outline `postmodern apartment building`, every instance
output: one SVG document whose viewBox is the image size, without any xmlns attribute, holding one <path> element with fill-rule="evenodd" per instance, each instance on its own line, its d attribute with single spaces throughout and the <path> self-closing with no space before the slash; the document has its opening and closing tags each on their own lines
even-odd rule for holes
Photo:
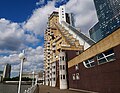
<svg viewBox="0 0 120 93">
<path fill-rule="evenodd" d="M 10 78 L 11 69 L 11 65 L 10 64 L 6 64 L 4 68 L 3 74 L 3 78 Z"/>
<path fill-rule="evenodd" d="M 92 27 L 89 32 L 90 32 L 90 36 L 93 40 L 97 42 L 98 41 L 102 39 L 118 29 L 120 26 L 120 0 L 94 0 L 94 2 L 96 9 L 97 14 L 99 22 Z"/>
<path fill-rule="evenodd" d="M 73 23 L 74 23 L 72 18 L 69 13 L 67 13 L 66 14 L 65 9 L 62 5 L 59 9 L 59 12 L 54 12 L 49 16 L 48 20 L 48 24 L 47 28 L 45 32 L 44 41 L 45 39 L 44 48 L 44 58 L 45 76 L 45 84 L 51 86 L 56 87 L 60 87 L 60 89 L 67 89 L 68 87 L 68 64 L 67 62 L 76 56 L 77 56 L 82 52 L 88 48 L 95 43 L 89 38 L 77 30 L 73 27 Z"/>
</svg>

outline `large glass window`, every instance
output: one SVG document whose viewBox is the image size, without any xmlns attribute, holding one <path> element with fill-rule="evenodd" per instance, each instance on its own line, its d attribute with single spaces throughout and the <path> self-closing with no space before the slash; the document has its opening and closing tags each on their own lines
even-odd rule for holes
<svg viewBox="0 0 120 93">
<path fill-rule="evenodd" d="M 86 68 L 89 68 L 95 66 L 95 64 L 94 57 L 93 57 L 89 59 L 84 61 L 83 63 Z"/>
<path fill-rule="evenodd" d="M 108 62 L 116 60 L 115 59 L 115 55 L 113 49 L 109 50 L 97 55 L 98 64 L 102 64 Z"/>
</svg>

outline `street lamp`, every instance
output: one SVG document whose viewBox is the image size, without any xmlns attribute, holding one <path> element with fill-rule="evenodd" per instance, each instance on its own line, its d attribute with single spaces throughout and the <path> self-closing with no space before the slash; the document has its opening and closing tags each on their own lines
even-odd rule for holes
<svg viewBox="0 0 120 93">
<path fill-rule="evenodd" d="M 20 52 L 19 57 L 21 61 L 21 66 L 20 71 L 19 84 L 18 89 L 18 93 L 20 93 L 21 84 L 21 80 L 22 72 L 23 63 L 25 60 L 24 50 L 23 53 L 21 53 Z"/>
<path fill-rule="evenodd" d="M 32 73 L 33 75 L 32 86 L 34 85 L 34 72 L 35 74 L 34 70 Z"/>
<path fill-rule="evenodd" d="M 36 75 L 36 78 L 35 85 L 37 85 L 38 77 L 38 75 Z"/>
</svg>

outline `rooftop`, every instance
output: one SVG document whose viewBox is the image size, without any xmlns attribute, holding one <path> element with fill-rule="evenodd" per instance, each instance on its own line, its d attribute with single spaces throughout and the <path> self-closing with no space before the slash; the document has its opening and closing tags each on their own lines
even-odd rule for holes
<svg viewBox="0 0 120 93">
<path fill-rule="evenodd" d="M 91 39 L 85 35 L 81 32 L 79 31 L 74 27 L 63 21 L 62 23 L 67 26 L 67 27 L 73 31 L 81 38 L 85 41 L 90 45 L 92 45 L 96 43 Z"/>
</svg>

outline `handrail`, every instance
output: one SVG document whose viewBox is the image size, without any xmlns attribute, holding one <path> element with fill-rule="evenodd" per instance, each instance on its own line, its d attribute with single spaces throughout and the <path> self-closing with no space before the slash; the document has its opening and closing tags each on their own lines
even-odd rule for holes
<svg viewBox="0 0 120 93">
<path fill-rule="evenodd" d="M 36 83 L 35 85 L 31 87 L 24 91 L 24 93 L 34 93 L 38 85 Z"/>
</svg>

